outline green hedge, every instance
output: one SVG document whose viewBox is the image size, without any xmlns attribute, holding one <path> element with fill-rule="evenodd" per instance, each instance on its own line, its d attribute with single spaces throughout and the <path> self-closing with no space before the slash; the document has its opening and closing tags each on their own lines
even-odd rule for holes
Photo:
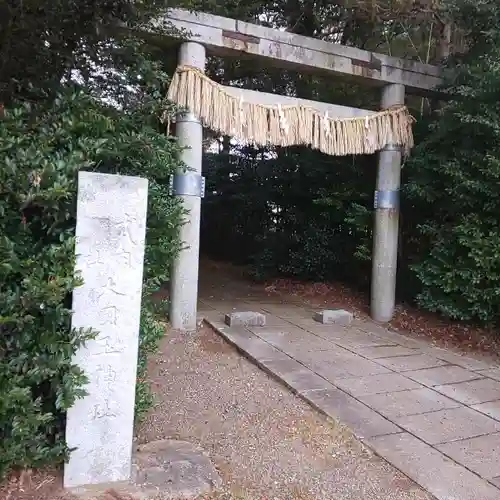
<svg viewBox="0 0 500 500">
<path fill-rule="evenodd" d="M 34 106 L 21 102 L 7 110 L 0 129 L 0 150 L 3 161 L 0 179 L 0 478 L 12 468 L 35 467 L 61 462 L 67 454 L 64 438 L 65 411 L 84 393 L 85 375 L 70 361 L 75 350 L 96 332 L 71 330 L 71 292 L 81 282 L 74 275 L 74 235 L 76 206 L 77 174 L 80 169 L 148 177 L 150 184 L 138 379 L 143 379 L 147 354 L 154 350 L 164 330 L 156 321 L 150 295 L 168 278 L 169 265 L 179 248 L 178 232 L 182 214 L 181 207 L 167 193 L 168 177 L 177 167 L 176 147 L 138 107 L 136 113 L 125 113 L 101 103 L 81 92 L 62 94 L 51 104 Z M 147 386 L 142 381 L 137 387 L 137 410 L 139 415 L 146 408 L 150 398 Z"/>
</svg>

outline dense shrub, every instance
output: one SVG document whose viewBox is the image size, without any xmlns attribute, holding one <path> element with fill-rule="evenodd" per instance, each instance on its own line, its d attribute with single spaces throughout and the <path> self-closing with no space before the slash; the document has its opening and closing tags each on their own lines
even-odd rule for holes
<svg viewBox="0 0 500 500">
<path fill-rule="evenodd" d="M 500 316 L 500 159 L 500 32 L 498 28 L 500 9 L 498 3 L 491 0 L 458 0 L 453 3 L 452 11 L 470 38 L 470 49 L 466 55 L 453 61 L 454 77 L 446 86 L 453 99 L 445 103 L 428 122 L 426 129 L 407 166 L 408 174 L 406 194 L 419 216 L 415 221 L 420 237 L 420 257 L 413 266 L 422 288 L 417 298 L 422 307 L 456 319 L 498 323 Z"/>
<path fill-rule="evenodd" d="M 333 158 L 302 147 L 279 149 L 268 156 L 243 147 L 237 155 L 212 155 L 206 158 L 207 194 L 203 209 L 202 241 L 204 250 L 216 257 L 250 265 L 254 276 L 261 278 L 284 276 L 313 280 L 350 279 L 362 285 L 367 285 L 369 263 L 362 246 L 371 240 L 371 232 L 367 227 L 371 224 L 370 209 L 376 162 L 376 157 Z"/>
<path fill-rule="evenodd" d="M 0 151 L 3 162 L 0 177 L 0 395 L 0 476 L 13 467 L 39 466 L 63 459 L 66 455 L 64 439 L 64 416 L 68 407 L 83 394 L 85 375 L 71 363 L 72 354 L 93 332 L 71 330 L 71 292 L 79 283 L 78 277 L 74 277 L 74 239 L 77 172 L 82 169 L 145 176 L 150 180 L 148 223 L 139 376 L 143 375 L 146 356 L 155 346 L 162 333 L 155 319 L 149 296 L 168 276 L 169 265 L 178 248 L 177 233 L 181 216 L 181 208 L 167 193 L 167 178 L 177 165 L 175 145 L 151 125 L 137 107 L 137 113 L 126 113 L 96 101 L 82 92 L 62 94 L 50 104 L 19 104 L 7 109 L 0 131 Z M 138 411 L 143 410 L 148 398 L 147 387 L 138 384 Z"/>
<path fill-rule="evenodd" d="M 490 74 L 463 86 L 461 92 L 468 100 L 449 102 L 440 112 L 436 120 L 430 124 L 428 137 L 419 145 L 409 166 L 413 172 L 406 189 L 409 195 L 417 205 L 431 206 L 434 216 L 418 221 L 423 243 L 421 259 L 414 268 L 422 284 L 422 290 L 418 297 L 419 303 L 427 309 L 440 312 L 453 318 L 494 322 L 500 319 L 500 207 L 499 201 L 500 193 L 500 108 L 497 100 L 487 95 L 496 87 L 500 90 L 500 73 L 496 73 L 494 60 Z"/>
</svg>

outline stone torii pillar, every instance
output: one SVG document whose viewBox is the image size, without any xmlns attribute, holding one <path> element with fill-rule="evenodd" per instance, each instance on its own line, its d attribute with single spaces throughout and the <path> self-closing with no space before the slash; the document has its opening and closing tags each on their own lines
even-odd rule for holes
<svg viewBox="0 0 500 500">
<path fill-rule="evenodd" d="M 170 321 L 173 328 L 189 331 L 196 330 L 199 269 L 201 199 L 204 194 L 205 181 L 202 175 L 202 144 L 203 134 L 202 125 L 199 119 L 191 113 L 186 113 L 178 116 L 176 122 L 176 128 L 179 145 L 184 148 L 180 158 L 190 170 L 177 172 L 172 178 L 171 187 L 172 194 L 179 197 L 188 213 L 180 232 L 183 248 L 175 260 L 172 271 L 170 286 Z M 178 66 L 186 65 L 196 67 L 204 71 L 206 60 L 206 51 L 203 45 L 193 42 L 185 42 L 180 46 L 178 61 Z"/>
<path fill-rule="evenodd" d="M 387 322 L 392 319 L 395 308 L 395 300 L 399 219 L 399 202 L 402 152 L 398 145 L 388 143 L 379 154 L 374 206 L 375 210 L 373 240 L 371 296 L 371 315 L 374 320 L 380 322 Z M 383 88 L 381 106 L 383 110 L 396 105 L 403 105 L 405 101 L 405 87 L 401 84 L 391 84 Z"/>
</svg>

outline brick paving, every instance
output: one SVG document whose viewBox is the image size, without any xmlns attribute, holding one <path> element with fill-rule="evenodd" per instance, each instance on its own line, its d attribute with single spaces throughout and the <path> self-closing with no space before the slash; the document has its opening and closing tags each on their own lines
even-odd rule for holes
<svg viewBox="0 0 500 500">
<path fill-rule="evenodd" d="M 369 321 L 356 319 L 350 326 L 323 325 L 311 319 L 315 311 L 297 305 L 269 302 L 250 297 L 245 302 L 229 296 L 224 300 L 209 297 L 200 301 L 200 315 L 227 340 L 266 371 L 278 379 L 323 414 L 340 421 L 350 427 L 355 435 L 380 455 L 440 500 L 500 500 L 500 367 L 433 346 L 424 341 L 413 340 Z M 236 311 L 256 311 L 266 315 L 266 327 L 228 327 L 223 323 L 224 314 Z"/>
</svg>

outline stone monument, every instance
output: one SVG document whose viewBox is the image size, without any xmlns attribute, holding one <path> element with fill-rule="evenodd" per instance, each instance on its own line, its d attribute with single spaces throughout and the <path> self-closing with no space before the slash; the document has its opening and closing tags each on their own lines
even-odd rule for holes
<svg viewBox="0 0 500 500">
<path fill-rule="evenodd" d="M 89 395 L 77 401 L 67 414 L 66 437 L 68 446 L 74 449 L 64 470 L 64 486 L 68 488 L 83 486 L 94 486 L 131 480 L 135 394 L 147 208 L 148 181 L 142 178 L 87 172 L 79 172 L 76 235 L 76 267 L 85 282 L 73 292 L 73 328 L 92 328 L 98 332 L 95 340 L 90 341 L 75 354 L 74 362 L 83 369 L 89 380 L 86 390 Z"/>
</svg>

